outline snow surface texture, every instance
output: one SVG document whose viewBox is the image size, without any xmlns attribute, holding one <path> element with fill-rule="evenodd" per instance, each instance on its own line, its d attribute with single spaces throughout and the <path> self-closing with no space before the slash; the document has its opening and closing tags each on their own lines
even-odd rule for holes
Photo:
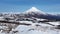
<svg viewBox="0 0 60 34">
<path fill-rule="evenodd" d="M 56 34 L 60 34 L 60 30 L 56 29 L 53 28 L 53 26 L 46 24 L 41 24 L 43 23 L 38 24 L 41 26 L 34 26 L 38 23 L 34 24 L 32 22 L 32 25 L 30 26 L 23 25 L 19 25 L 16 29 L 12 30 L 10 33 L 3 32 L 3 33 L 2 32 L 1 30 L 0 33 L 1 34 Z M 19 31 L 15 33 L 13 32 L 12 31 Z M 2 28 L 2 27 L 1 26 L 1 28 Z M 6 27 L 5 26 L 5 28 L 6 28 Z"/>
<path fill-rule="evenodd" d="M 19 26 L 17 28 L 18 29 L 20 34 L 60 34 L 60 32 L 56 30 L 52 30 L 48 28 L 47 29 L 42 27 L 34 27 L 33 25 L 32 27 L 27 27 L 27 26 Z M 38 30 L 37 28 L 39 28 Z M 34 31 L 33 29 L 35 29 Z M 29 30 L 29 29 L 31 29 Z M 21 28 L 20 28 L 21 27 Z M 19 30 L 20 29 L 20 30 Z"/>
</svg>

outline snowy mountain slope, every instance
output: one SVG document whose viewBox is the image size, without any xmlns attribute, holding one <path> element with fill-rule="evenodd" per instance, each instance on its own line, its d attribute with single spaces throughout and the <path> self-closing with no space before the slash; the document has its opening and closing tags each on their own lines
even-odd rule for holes
<svg viewBox="0 0 60 34">
<path fill-rule="evenodd" d="M 34 7 L 30 8 L 30 9 L 25 12 L 27 13 L 34 13 L 41 14 L 45 14 L 45 13 L 35 7 Z"/>
<path fill-rule="evenodd" d="M 32 16 L 44 14 L 45 16 L 46 12 L 45 14 L 44 12 L 40 10 L 35 7 L 33 7 L 24 12 L 25 15 Z"/>
<path fill-rule="evenodd" d="M 59 21 L 60 20 L 60 16 L 56 15 L 49 14 L 44 12 L 40 10 L 35 7 L 33 7 L 24 12 L 22 13 L 26 16 L 24 17 L 33 17 L 45 19 L 51 20 L 55 20 Z"/>
</svg>

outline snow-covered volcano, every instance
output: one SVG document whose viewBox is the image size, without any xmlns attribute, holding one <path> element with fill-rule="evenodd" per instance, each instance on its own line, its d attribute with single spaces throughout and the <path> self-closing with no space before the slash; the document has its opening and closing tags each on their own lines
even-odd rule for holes
<svg viewBox="0 0 60 34">
<path fill-rule="evenodd" d="M 46 14 L 44 12 L 40 10 L 35 7 L 33 7 L 29 9 L 24 13 L 29 14 L 33 14 L 31 13 L 38 14 Z"/>
</svg>

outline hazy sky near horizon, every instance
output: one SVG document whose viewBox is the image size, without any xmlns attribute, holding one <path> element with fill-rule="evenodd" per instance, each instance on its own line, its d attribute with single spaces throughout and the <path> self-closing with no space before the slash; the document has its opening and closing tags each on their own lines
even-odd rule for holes
<svg viewBox="0 0 60 34">
<path fill-rule="evenodd" d="M 44 12 L 49 13 L 53 13 L 60 14 L 60 0 L 0 0 L 0 12 L 22 12 L 27 10 L 32 7 L 35 7 L 43 11 Z"/>
</svg>

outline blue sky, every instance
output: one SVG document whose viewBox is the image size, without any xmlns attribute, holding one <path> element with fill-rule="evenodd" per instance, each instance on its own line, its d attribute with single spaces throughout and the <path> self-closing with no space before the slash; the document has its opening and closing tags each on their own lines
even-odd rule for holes
<svg viewBox="0 0 60 34">
<path fill-rule="evenodd" d="M 34 6 L 35 7 L 43 11 L 44 12 L 49 13 L 53 13 L 60 14 L 60 0 L 0 0 L 0 12 L 21 12 L 25 11 Z"/>
</svg>

